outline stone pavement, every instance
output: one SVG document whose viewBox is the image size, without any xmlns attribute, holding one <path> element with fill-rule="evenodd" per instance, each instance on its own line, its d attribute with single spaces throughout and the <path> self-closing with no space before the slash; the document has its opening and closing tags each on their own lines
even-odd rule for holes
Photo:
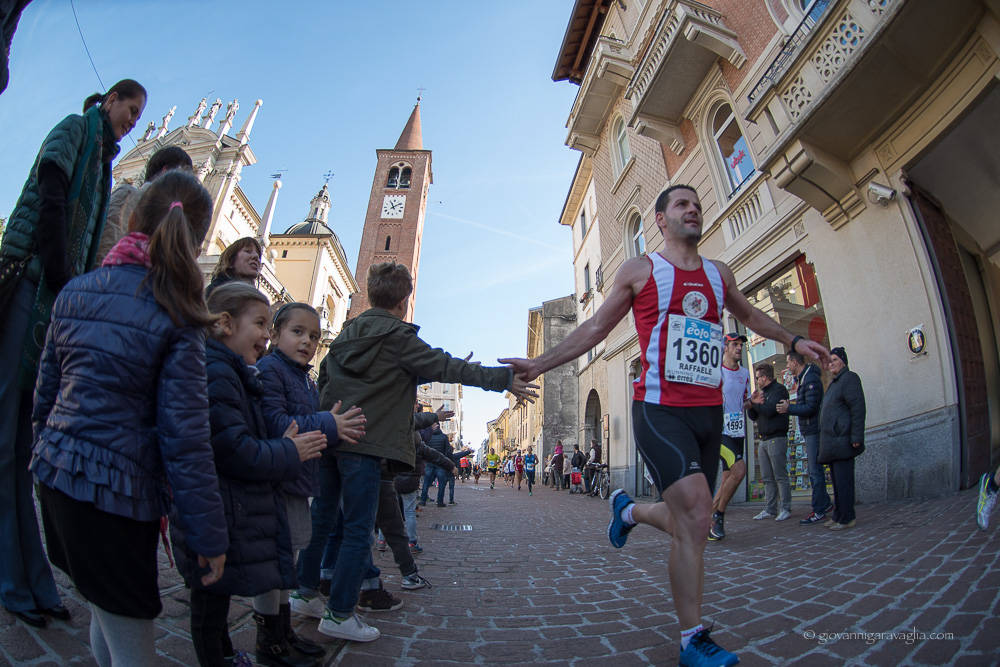
<svg viewBox="0 0 1000 667">
<path fill-rule="evenodd" d="M 372 644 L 329 643 L 329 665 L 445 665 L 470 664 L 677 665 L 679 631 L 666 580 L 667 538 L 644 525 L 632 533 L 624 550 L 614 550 L 605 538 L 607 502 L 540 487 L 532 497 L 501 486 L 492 491 L 483 485 L 457 484 L 455 507 L 426 507 L 419 521 L 420 541 L 426 550 L 416 561 L 434 588 L 400 593 L 399 576 L 389 554 L 375 554 L 388 588 L 406 601 L 401 611 L 366 616 L 384 635 Z M 1000 665 L 1000 525 L 983 534 L 973 523 L 974 490 L 932 500 L 858 506 L 858 528 L 834 534 L 820 526 L 799 527 L 796 522 L 808 509 L 796 505 L 788 522 L 752 521 L 757 505 L 732 506 L 727 513 L 727 538 L 707 546 L 704 615 L 720 644 L 739 653 L 743 665 Z M 75 619 L 36 632 L 0 611 L 0 663 L 23 665 L 94 664 L 87 648 L 88 613 L 63 576 L 57 575 Z M 161 665 L 196 665 L 188 634 L 188 597 L 178 578 L 164 562 L 161 579 L 165 611 L 157 621 L 157 646 Z M 236 647 L 251 650 L 255 632 L 247 603 L 234 598 L 230 621 Z M 434 524 L 469 525 L 470 531 L 434 530 Z M 302 620 L 299 628 L 310 637 L 323 638 Z"/>
</svg>

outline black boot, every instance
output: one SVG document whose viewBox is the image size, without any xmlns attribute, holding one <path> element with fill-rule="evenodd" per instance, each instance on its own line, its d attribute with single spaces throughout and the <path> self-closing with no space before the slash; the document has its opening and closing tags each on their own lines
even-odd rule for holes
<svg viewBox="0 0 1000 667">
<path fill-rule="evenodd" d="M 253 616 L 257 626 L 256 651 L 257 662 L 268 667 L 316 667 L 320 663 L 315 657 L 302 655 L 290 647 L 283 634 L 280 615 L 265 615 L 254 612 Z"/>
<path fill-rule="evenodd" d="M 286 641 L 290 646 L 306 656 L 325 656 L 325 650 L 322 646 L 305 638 L 297 636 L 292 628 L 290 618 L 290 604 L 286 603 L 279 606 L 279 614 L 283 631 L 283 635 Z"/>
</svg>

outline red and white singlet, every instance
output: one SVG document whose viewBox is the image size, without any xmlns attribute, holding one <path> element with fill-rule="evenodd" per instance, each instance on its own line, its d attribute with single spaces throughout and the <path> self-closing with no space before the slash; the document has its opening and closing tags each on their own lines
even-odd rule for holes
<svg viewBox="0 0 1000 667">
<path fill-rule="evenodd" d="M 701 257 L 702 267 L 693 271 L 680 270 L 656 253 L 647 256 L 652 265 L 650 278 L 633 301 L 632 308 L 641 350 L 641 374 L 634 382 L 634 398 L 645 402 L 673 406 L 712 406 L 721 404 L 722 313 L 724 305 L 725 284 L 717 267 L 709 260 Z"/>
</svg>

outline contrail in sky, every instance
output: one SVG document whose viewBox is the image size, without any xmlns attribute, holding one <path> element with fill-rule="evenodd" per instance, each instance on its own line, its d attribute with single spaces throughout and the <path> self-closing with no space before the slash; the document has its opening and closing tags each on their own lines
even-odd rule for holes
<svg viewBox="0 0 1000 667">
<path fill-rule="evenodd" d="M 544 242 L 532 237 L 520 235 L 503 229 L 498 229 L 479 222 L 453 216 L 435 211 L 431 211 L 429 214 L 470 226 L 492 232 L 496 234 L 506 236 L 521 241 L 527 242 L 553 250 L 560 251 L 564 250 L 564 248 Z"/>
</svg>

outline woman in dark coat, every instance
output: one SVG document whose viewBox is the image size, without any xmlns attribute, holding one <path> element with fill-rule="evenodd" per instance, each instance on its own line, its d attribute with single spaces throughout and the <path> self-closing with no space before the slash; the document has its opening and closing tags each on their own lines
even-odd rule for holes
<svg viewBox="0 0 1000 667">
<path fill-rule="evenodd" d="M 134 127 L 146 104 L 146 91 L 134 80 L 122 80 L 107 93 L 88 96 L 81 115 L 71 114 L 58 123 L 44 140 L 2 237 L 0 260 L 3 273 L 0 345 L 0 603 L 24 622 L 37 627 L 46 626 L 46 617 L 69 619 L 69 612 L 61 603 L 37 530 L 28 464 L 31 447 L 32 395 L 52 306 L 57 294 L 70 279 L 92 268 L 103 225 L 111 180 L 111 160 L 119 153 L 118 141 Z"/>
<path fill-rule="evenodd" d="M 838 347 L 832 350 L 829 366 L 833 379 L 823 398 L 820 414 L 820 442 L 818 462 L 830 466 L 835 498 L 835 506 L 832 519 L 825 524 L 832 530 L 842 530 L 855 527 L 855 515 L 854 458 L 864 451 L 864 437 L 866 410 L 864 394 L 860 377 L 848 368 L 848 359 L 844 347 Z"/>
</svg>

